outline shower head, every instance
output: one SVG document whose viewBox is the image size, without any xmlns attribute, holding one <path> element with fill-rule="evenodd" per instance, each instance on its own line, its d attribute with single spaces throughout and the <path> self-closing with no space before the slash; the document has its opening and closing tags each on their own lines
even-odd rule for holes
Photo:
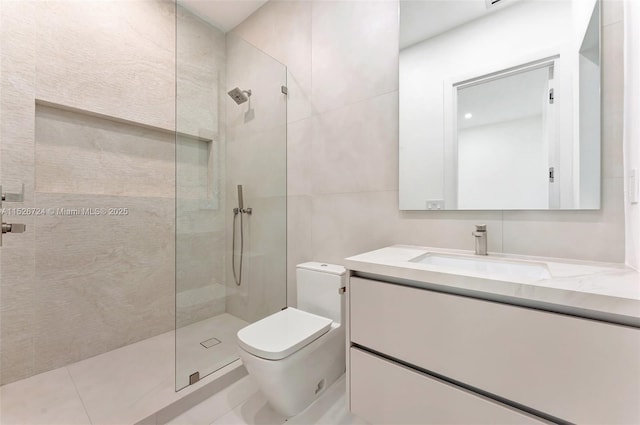
<svg viewBox="0 0 640 425">
<path fill-rule="evenodd" d="M 247 101 L 251 95 L 251 90 L 241 90 L 241 89 L 237 87 L 228 92 L 229 96 L 239 105 Z"/>
</svg>

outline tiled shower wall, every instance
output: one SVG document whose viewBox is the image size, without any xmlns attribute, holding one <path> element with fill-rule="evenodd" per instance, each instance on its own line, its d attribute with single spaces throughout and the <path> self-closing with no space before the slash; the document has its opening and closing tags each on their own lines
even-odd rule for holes
<svg viewBox="0 0 640 425">
<path fill-rule="evenodd" d="M 287 142 L 286 125 L 287 100 L 280 88 L 286 83 L 286 67 L 254 46 L 232 34 L 227 34 L 227 62 L 228 88 L 238 87 L 244 90 L 250 89 L 252 93 L 250 100 L 239 106 L 228 97 L 226 104 L 226 160 L 227 234 L 227 290 L 226 312 L 251 323 L 286 307 L 286 258 L 287 254 L 286 237 Z M 243 185 L 245 208 L 252 208 L 253 212 L 250 216 L 244 215 L 244 249 L 242 283 L 236 286 L 231 268 L 233 207 L 237 206 L 237 184 Z M 239 268 L 240 222 L 236 220 L 236 268 Z"/>
<path fill-rule="evenodd" d="M 227 227 L 225 201 L 226 113 L 226 43 L 225 34 L 197 18 L 178 5 L 176 68 L 176 127 L 178 132 L 176 166 L 176 191 L 178 198 L 176 204 L 176 300 L 177 310 L 176 325 L 180 327 L 226 312 L 225 270 L 226 266 L 225 238 Z"/>
<path fill-rule="evenodd" d="M 25 183 L 25 203 L 2 206 L 44 208 L 44 216 L 5 216 L 5 221 L 27 223 L 27 233 L 6 236 L 2 250 L 0 349 L 1 383 L 8 383 L 171 330 L 174 326 L 174 275 L 175 227 L 174 198 L 176 106 L 176 11 L 173 2 L 155 1 L 54 2 L 4 1 L 1 10 L 2 76 L 1 121 L 3 190 L 15 193 Z M 215 119 L 218 85 L 224 80 L 224 36 L 182 11 L 178 12 L 184 41 L 178 58 L 184 66 L 178 69 L 178 130 L 191 134 L 184 143 L 193 154 L 182 156 L 179 166 L 197 187 L 199 176 L 207 175 L 209 144 L 220 137 Z M 179 224 L 178 246 L 189 260 L 208 265 L 204 269 L 178 263 L 185 291 L 221 281 L 225 275 L 208 259 L 217 251 L 224 256 L 224 236 L 216 236 L 215 215 L 201 212 L 212 205 L 192 199 L 201 195 L 187 190 Z M 63 215 L 59 209 L 128 208 L 126 215 L 94 216 Z M 202 318 L 202 310 L 187 302 L 184 323 Z M 224 311 L 224 302 L 211 302 L 205 314 Z"/>
<path fill-rule="evenodd" d="M 346 256 L 399 243 L 473 250 L 471 231 L 475 223 L 487 223 L 489 232 L 490 251 L 618 262 L 624 261 L 624 238 L 622 140 L 622 3 L 615 0 L 605 1 L 603 23 L 603 157 L 602 208 L 597 211 L 479 211 L 403 212 L 398 209 L 398 2 L 392 1 L 283 1 L 271 0 L 233 31 L 287 65 L 289 90 L 288 119 L 288 276 L 289 304 L 295 304 L 295 263 L 312 260 L 340 263 Z"/>
</svg>

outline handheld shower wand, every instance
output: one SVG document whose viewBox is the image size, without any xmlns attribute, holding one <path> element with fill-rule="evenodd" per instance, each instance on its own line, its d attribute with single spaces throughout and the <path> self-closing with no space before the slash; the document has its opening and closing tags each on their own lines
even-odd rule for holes
<svg viewBox="0 0 640 425">
<path fill-rule="evenodd" d="M 243 214 L 252 215 L 252 209 L 250 208 L 245 209 L 243 201 L 243 185 L 237 185 L 238 203 L 238 207 L 234 208 L 233 211 L 234 216 L 233 223 L 232 250 L 232 267 L 234 280 L 237 286 L 241 286 L 242 278 L 243 252 L 244 239 L 243 222 Z M 238 272 L 236 273 L 235 257 L 236 247 L 235 249 L 236 237 L 236 218 L 240 215 L 240 256 Z"/>
<path fill-rule="evenodd" d="M 243 187 L 242 185 L 238 185 L 237 187 L 238 203 L 238 207 L 240 211 L 242 211 L 244 207 L 243 204 Z"/>
</svg>

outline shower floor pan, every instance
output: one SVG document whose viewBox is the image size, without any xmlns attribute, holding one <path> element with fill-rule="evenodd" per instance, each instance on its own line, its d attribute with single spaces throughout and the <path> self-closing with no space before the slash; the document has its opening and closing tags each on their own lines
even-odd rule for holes
<svg viewBox="0 0 640 425">
<path fill-rule="evenodd" d="M 67 425 L 82 424 L 164 424 L 247 374 L 239 359 L 203 378 L 198 382 L 179 391 L 175 392 L 175 333 L 171 331 L 73 364 L 0 387 L 0 421 L 3 425 L 16 424 L 63 424 Z M 180 341 L 184 340 L 185 331 L 190 334 L 186 339 L 192 339 L 201 352 L 208 352 L 199 343 L 216 335 L 234 333 L 248 323 L 244 321 L 225 313 L 180 329 Z M 235 340 L 226 343 L 235 345 Z"/>
</svg>

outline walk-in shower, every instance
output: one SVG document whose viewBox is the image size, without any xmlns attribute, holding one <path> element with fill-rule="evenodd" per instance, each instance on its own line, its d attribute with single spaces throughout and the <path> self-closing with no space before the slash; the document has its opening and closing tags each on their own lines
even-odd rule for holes
<svg viewBox="0 0 640 425">
<path fill-rule="evenodd" d="M 286 85 L 286 67 L 231 32 L 224 35 L 225 49 L 198 59 L 203 70 L 202 78 L 211 78 L 210 92 L 194 94 L 189 70 L 193 67 L 194 56 L 188 54 L 187 40 L 181 40 L 182 28 L 178 26 L 177 124 L 178 136 L 176 147 L 176 389 L 181 388 L 238 359 L 235 331 L 286 306 L 286 97 L 280 87 Z M 218 100 L 216 105 L 209 104 L 208 114 L 200 114 L 198 109 L 203 103 L 198 95 Z M 206 349 L 200 342 L 214 338 L 221 342 Z M 251 118 L 247 120 L 247 108 L 237 106 L 250 101 Z M 193 132 L 197 129 L 199 138 L 181 136 Z M 219 35 L 210 28 L 210 40 Z M 200 335 L 198 341 L 193 335 L 195 327 Z"/>
<path fill-rule="evenodd" d="M 286 67 L 229 31 L 220 29 L 175 2 L 158 0 L 122 1 L 3 1 L 0 15 L 2 67 L 0 186 L 9 195 L 24 190 L 20 204 L 2 204 L 30 212 L 15 218 L 5 211 L 4 222 L 24 224 L 27 231 L 5 233 L 0 250 L 0 382 L 3 386 L 0 422 L 24 423 L 15 413 L 28 404 L 30 412 L 45 414 L 58 406 L 75 406 L 94 423 L 135 423 L 154 411 L 155 403 L 176 401 L 176 392 L 237 360 L 236 330 L 286 306 L 286 98 L 280 87 L 286 84 Z M 242 221 L 241 286 L 237 286 L 233 274 L 233 212 L 240 183 L 244 187 L 237 214 Z M 39 400 L 23 400 L 26 394 L 40 395 L 45 387 L 52 406 L 39 406 Z M 246 104 L 251 96 L 252 120 L 245 120 Z M 76 420 L 55 416 L 60 424 Z M 39 423 L 52 422 L 43 416 Z"/>
</svg>

